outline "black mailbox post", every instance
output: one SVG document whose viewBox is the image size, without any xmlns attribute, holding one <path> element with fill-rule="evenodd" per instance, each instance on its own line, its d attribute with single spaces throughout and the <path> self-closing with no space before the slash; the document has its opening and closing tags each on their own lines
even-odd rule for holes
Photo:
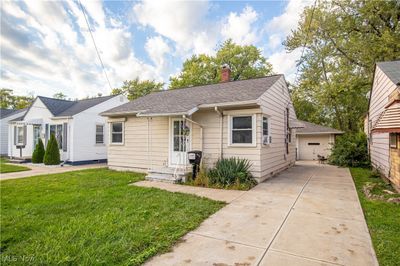
<svg viewBox="0 0 400 266">
<path fill-rule="evenodd" d="M 202 151 L 195 150 L 193 151 L 189 151 L 188 154 L 188 159 L 190 163 L 191 165 L 192 163 L 192 179 L 195 179 L 198 172 L 199 172 L 199 168 L 202 157 Z"/>
</svg>

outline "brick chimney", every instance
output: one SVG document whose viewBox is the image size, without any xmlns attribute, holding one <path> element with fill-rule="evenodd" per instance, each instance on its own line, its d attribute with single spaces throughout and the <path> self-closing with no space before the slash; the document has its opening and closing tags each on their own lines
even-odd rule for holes
<svg viewBox="0 0 400 266">
<path fill-rule="evenodd" d="M 221 73 L 221 83 L 224 82 L 228 82 L 231 80 L 230 73 L 231 75 L 231 70 L 229 66 L 230 65 L 225 64 L 222 66 Z"/>
</svg>

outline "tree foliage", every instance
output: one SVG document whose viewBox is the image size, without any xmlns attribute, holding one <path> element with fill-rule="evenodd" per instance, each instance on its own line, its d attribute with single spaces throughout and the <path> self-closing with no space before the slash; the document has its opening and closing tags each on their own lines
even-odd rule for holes
<svg viewBox="0 0 400 266">
<path fill-rule="evenodd" d="M 66 95 L 62 92 L 58 92 L 57 94 L 56 92 L 53 96 L 53 98 L 58 99 L 65 100 L 67 99 L 67 95 Z"/>
<path fill-rule="evenodd" d="M 310 7 L 305 9 L 297 29 L 290 34 L 284 43 L 288 52 L 305 46 L 305 52 L 300 61 L 300 76 L 297 84 L 292 90 L 294 104 L 299 118 L 313 122 L 325 124 L 347 131 L 358 131 L 361 126 L 361 119 L 368 107 L 367 93 L 370 89 L 375 62 L 386 61 L 400 58 L 400 2 L 395 0 L 385 1 L 345 0 L 341 1 L 318 1 L 314 10 Z"/>
<path fill-rule="evenodd" d="M 206 55 L 204 54 L 194 55 L 183 63 L 183 67 L 181 72 L 178 76 L 170 78 L 170 89 L 217 83 L 220 81 L 220 76 L 221 66 L 225 64 L 229 65 L 231 69 L 231 76 L 232 80 L 242 80 L 252 78 L 265 76 L 272 73 L 272 67 L 262 55 L 260 50 L 252 45 L 245 45 L 243 46 L 235 44 L 232 40 L 226 40 L 219 48 L 215 56 Z"/>
<path fill-rule="evenodd" d="M 116 88 L 112 90 L 112 94 L 114 95 L 118 94 L 122 94 L 126 95 L 129 100 L 133 100 L 146 95 L 152 92 L 159 91 L 161 90 L 164 84 L 153 81 L 148 80 L 140 81 L 137 77 L 136 79 L 127 81 L 124 81 L 123 86 L 120 88 Z"/>
<path fill-rule="evenodd" d="M 13 90 L 5 88 L 1 88 L 0 91 L 0 106 L 1 108 L 10 109 L 21 109 L 29 107 L 32 102 L 33 102 L 34 98 L 33 96 L 17 96 L 13 94 Z"/>
<path fill-rule="evenodd" d="M 36 145 L 32 155 L 32 163 L 43 163 L 44 155 L 45 155 L 45 151 L 43 143 L 40 137 Z"/>
<path fill-rule="evenodd" d="M 49 141 L 48 141 L 44 156 L 43 161 L 45 165 L 56 165 L 60 164 L 60 154 L 57 141 L 54 135 L 55 134 L 51 134 Z"/>
</svg>

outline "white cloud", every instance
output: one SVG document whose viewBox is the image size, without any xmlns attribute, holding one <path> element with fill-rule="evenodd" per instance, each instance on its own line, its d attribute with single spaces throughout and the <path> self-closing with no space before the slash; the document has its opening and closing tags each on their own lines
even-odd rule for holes
<svg viewBox="0 0 400 266">
<path fill-rule="evenodd" d="M 257 34 L 254 28 L 253 23 L 257 21 L 258 15 L 256 11 L 250 6 L 246 6 L 243 10 L 242 13 L 238 14 L 235 12 L 231 12 L 222 26 L 221 33 L 224 39 L 232 39 L 236 43 L 243 45 L 254 44 L 257 39 Z"/>
<path fill-rule="evenodd" d="M 301 49 L 297 49 L 289 53 L 280 45 L 291 31 L 296 29 L 301 15 L 305 7 L 310 5 L 314 2 L 310 0 L 299 1 L 295 0 L 288 1 L 284 11 L 281 15 L 274 17 L 266 23 L 265 31 L 269 36 L 269 43 L 265 46 L 269 49 L 264 49 L 269 52 L 266 55 L 268 60 L 273 66 L 274 71 L 280 73 L 284 73 L 287 80 L 292 83 L 295 81 L 296 69 L 297 69 L 296 65 L 301 55 Z"/>
<path fill-rule="evenodd" d="M 171 52 L 171 49 L 166 41 L 160 36 L 156 36 L 154 37 L 148 38 L 145 45 L 145 49 L 156 66 L 157 67 L 163 68 L 164 64 L 166 63 L 164 58 L 166 54 Z"/>
<path fill-rule="evenodd" d="M 61 91 L 72 97 L 83 97 L 99 93 L 108 94 L 110 89 L 100 66 L 87 26 L 80 8 L 77 2 L 60 2 L 38 1 L 34 5 L 27 3 L 25 11 L 19 7 L 22 2 L 6 2 L 2 4 L 1 27 L 2 48 L 1 53 L 2 61 L 1 86 L 14 89 L 17 94 L 25 94 L 27 88 L 35 90 L 37 94 L 50 96 L 57 92 Z M 132 79 L 139 76 L 143 79 L 161 79 L 156 68 L 141 61 L 135 57 L 131 45 L 133 37 L 128 28 L 115 18 L 107 18 L 101 2 L 82 1 L 91 22 L 91 28 L 111 83 L 112 87 L 119 87 L 124 79 Z M 19 23 L 14 25 L 17 18 Z"/>
<path fill-rule="evenodd" d="M 203 0 L 199 1 L 169 1 L 165 0 L 157 1 L 145 0 L 134 5 L 133 10 L 137 22 L 144 27 L 150 26 L 156 32 L 161 35 L 168 38 L 176 43 L 178 52 L 184 54 L 194 49 L 195 53 L 209 52 L 213 50 L 213 33 L 212 25 L 208 25 L 205 18 L 209 8 L 209 3 Z M 201 47 L 196 42 L 197 36 L 207 33 L 208 38 L 208 42 L 203 42 Z"/>
</svg>

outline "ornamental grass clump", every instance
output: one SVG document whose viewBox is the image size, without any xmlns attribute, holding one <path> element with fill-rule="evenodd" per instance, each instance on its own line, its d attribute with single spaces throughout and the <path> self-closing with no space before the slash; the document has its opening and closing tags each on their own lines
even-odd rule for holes
<svg viewBox="0 0 400 266">
<path fill-rule="evenodd" d="M 253 186 L 257 183 L 253 177 L 250 172 L 251 162 L 247 159 L 242 159 L 233 157 L 231 158 L 226 158 L 218 160 L 214 168 L 209 171 L 208 175 L 210 183 L 214 185 L 225 187 L 241 187 L 244 185 L 249 188 Z"/>
</svg>

